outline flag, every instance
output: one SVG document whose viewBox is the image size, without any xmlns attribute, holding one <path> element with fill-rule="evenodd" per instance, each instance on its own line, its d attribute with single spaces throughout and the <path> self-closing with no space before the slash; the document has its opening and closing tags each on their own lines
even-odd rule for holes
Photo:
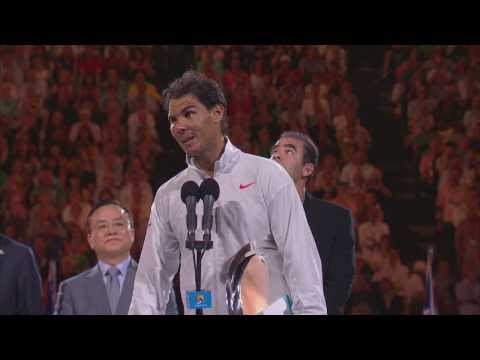
<svg viewBox="0 0 480 360">
<path fill-rule="evenodd" d="M 57 293 L 57 263 L 55 259 L 50 259 L 49 262 L 47 282 L 47 297 L 46 302 L 47 314 L 53 314 L 54 312 L 55 305 Z"/>
<path fill-rule="evenodd" d="M 436 312 L 434 297 L 434 281 L 432 268 L 433 266 L 433 248 L 431 245 L 428 250 L 427 261 L 426 276 L 425 280 L 426 298 L 425 305 L 423 311 L 423 315 L 437 315 L 437 310 Z"/>
</svg>

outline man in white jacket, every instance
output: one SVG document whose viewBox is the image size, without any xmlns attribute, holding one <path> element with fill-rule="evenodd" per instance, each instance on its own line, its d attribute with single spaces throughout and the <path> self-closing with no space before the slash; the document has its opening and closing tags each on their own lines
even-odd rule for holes
<svg viewBox="0 0 480 360">
<path fill-rule="evenodd" d="M 291 297 L 293 314 L 327 314 L 323 289 L 321 261 L 300 200 L 292 179 L 284 169 L 272 160 L 244 153 L 231 144 L 226 135 L 226 118 L 227 102 L 219 85 L 198 72 L 187 71 L 164 91 L 163 97 L 172 135 L 186 153 L 187 168 L 158 188 L 152 207 L 146 236 L 137 272 L 129 314 L 163 314 L 172 288 L 172 281 L 180 265 L 180 279 L 182 300 L 186 304 L 186 292 L 195 290 L 193 259 L 191 253 L 187 248 L 186 207 L 181 200 L 180 191 L 183 184 L 188 181 L 193 181 L 200 185 L 205 178 L 214 178 L 220 186 L 220 195 L 214 205 L 212 234 L 213 248 L 205 252 L 202 262 L 201 288 L 211 294 L 211 307 L 204 309 L 204 314 L 227 314 L 226 284 L 229 260 L 244 246 L 249 244 L 256 253 L 264 257 L 268 268 L 269 286 L 268 303 L 273 303 L 287 294 Z M 200 220 L 204 212 L 201 200 L 197 203 L 196 214 Z M 185 314 L 194 314 L 195 310 L 185 306 Z M 201 226 L 196 233 L 196 238 L 201 239 Z"/>
</svg>

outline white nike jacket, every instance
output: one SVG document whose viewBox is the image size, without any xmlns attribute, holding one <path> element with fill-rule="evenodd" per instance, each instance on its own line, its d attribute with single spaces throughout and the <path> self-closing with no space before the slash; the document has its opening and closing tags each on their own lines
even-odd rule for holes
<svg viewBox="0 0 480 360">
<path fill-rule="evenodd" d="M 212 229 L 213 248 L 206 251 L 202 261 L 202 289 L 212 291 L 212 309 L 204 309 L 204 314 L 227 314 L 226 289 L 227 262 L 248 242 L 258 254 L 264 256 L 269 270 L 269 304 L 289 293 L 292 299 L 294 314 L 327 314 L 323 290 L 321 261 L 299 197 L 293 182 L 285 169 L 272 160 L 244 153 L 231 144 L 228 138 L 224 153 L 215 164 L 214 177 L 220 187 L 220 195 L 214 206 L 214 223 Z M 179 267 L 181 258 L 180 279 L 182 298 L 185 305 L 185 314 L 195 314 L 186 305 L 186 291 L 195 289 L 193 261 L 191 250 L 187 249 L 186 207 L 180 197 L 180 189 L 186 181 L 193 180 L 199 185 L 208 176 L 196 166 L 191 159 L 187 158 L 188 167 L 158 189 L 152 206 L 148 228 L 136 276 L 129 314 L 164 314 L 173 278 Z M 196 209 L 198 220 L 196 239 L 202 240 L 201 222 L 204 205 L 199 201 Z"/>
</svg>

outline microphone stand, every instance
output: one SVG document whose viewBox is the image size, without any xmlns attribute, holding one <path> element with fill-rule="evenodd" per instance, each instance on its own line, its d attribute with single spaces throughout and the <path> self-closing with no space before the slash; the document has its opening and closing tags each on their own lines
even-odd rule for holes
<svg viewBox="0 0 480 360">
<path fill-rule="evenodd" d="M 205 252 L 213 247 L 213 241 L 211 241 L 211 231 L 208 229 L 203 231 L 203 240 L 199 241 L 195 239 L 195 231 L 188 232 L 186 246 L 187 249 L 192 250 L 193 261 L 194 267 L 195 281 L 196 291 L 201 291 L 201 273 L 202 269 L 201 265 L 203 256 Z M 196 315 L 203 315 L 203 309 L 196 308 Z"/>
</svg>

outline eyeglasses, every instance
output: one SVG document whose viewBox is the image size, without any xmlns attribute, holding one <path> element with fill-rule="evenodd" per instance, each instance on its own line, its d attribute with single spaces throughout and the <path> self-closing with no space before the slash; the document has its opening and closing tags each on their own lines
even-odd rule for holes
<svg viewBox="0 0 480 360">
<path fill-rule="evenodd" d="M 122 220 L 113 220 L 115 221 L 108 223 L 110 222 L 102 221 L 97 223 L 93 228 L 94 231 L 103 234 L 107 233 L 109 228 L 113 232 L 121 233 L 126 231 L 126 230 L 130 228 L 130 226 L 129 222 Z"/>
</svg>

